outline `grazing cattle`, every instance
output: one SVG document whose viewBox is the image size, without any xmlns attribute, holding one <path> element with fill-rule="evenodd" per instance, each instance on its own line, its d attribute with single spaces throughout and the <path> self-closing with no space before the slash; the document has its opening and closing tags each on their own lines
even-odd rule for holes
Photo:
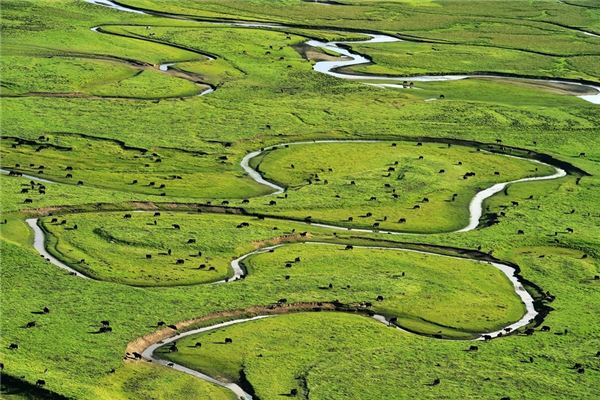
<svg viewBox="0 0 600 400">
<path fill-rule="evenodd" d="M 571 228 L 567 227 L 566 230 L 568 233 L 572 233 L 574 232 L 573 228 Z"/>
<path fill-rule="evenodd" d="M 216 271 L 215 267 L 213 266 L 212 266 L 207 270 L 212 271 Z"/>
<path fill-rule="evenodd" d="M 192 238 L 191 238 L 189 239 L 188 239 L 187 243 L 189 244 L 196 243 L 196 239 Z"/>
<path fill-rule="evenodd" d="M 33 200 L 29 198 L 26 198 L 24 201 L 24 203 L 28 204 L 33 202 Z"/>
<path fill-rule="evenodd" d="M 163 321 L 158 321 L 157 324 L 158 327 L 161 327 L 166 325 L 167 324 Z"/>
<path fill-rule="evenodd" d="M 46 314 L 50 313 L 50 309 L 48 307 L 44 307 L 43 309 L 43 313 Z"/>
<path fill-rule="evenodd" d="M 290 390 L 290 396 L 297 396 L 298 394 L 298 390 L 295 388 L 294 388 Z"/>
<path fill-rule="evenodd" d="M 419 160 L 423 160 L 424 158 L 423 154 L 422 156 L 421 154 L 418 158 Z"/>
<path fill-rule="evenodd" d="M 180 228 L 180 225 L 178 224 L 172 224 L 172 227 L 177 230 L 181 229 Z"/>
<path fill-rule="evenodd" d="M 277 204 L 275 200 L 271 200 L 269 203 L 270 206 L 273 206 Z"/>
<path fill-rule="evenodd" d="M 11 350 L 15 350 L 19 348 L 18 344 L 16 343 L 11 343 L 8 348 Z"/>
<path fill-rule="evenodd" d="M 177 259 L 176 262 L 177 265 L 180 265 L 185 263 L 185 260 L 183 259 Z"/>
<path fill-rule="evenodd" d="M 169 352 L 178 352 L 178 349 L 176 343 L 172 343 L 169 347 Z"/>
<path fill-rule="evenodd" d="M 576 180 L 576 185 L 580 185 L 579 184 L 581 180 L 581 179 L 579 176 Z"/>
<path fill-rule="evenodd" d="M 135 179 L 131 181 L 133 182 L 130 184 L 136 184 L 139 182 L 137 181 L 139 180 Z"/>
<path fill-rule="evenodd" d="M 22 188 L 20 193 L 28 193 L 29 191 L 30 190 L 26 188 Z"/>
<path fill-rule="evenodd" d="M 294 261 L 295 262 L 300 262 L 301 260 L 301 258 L 300 257 L 296 257 Z"/>
<path fill-rule="evenodd" d="M 374 196 L 372 196 L 371 198 L 370 196 L 370 201 L 373 201 L 378 199 Z"/>
<path fill-rule="evenodd" d="M 77 183 L 78 186 L 80 186 L 84 184 L 85 183 L 81 180 L 80 179 Z"/>
<path fill-rule="evenodd" d="M 584 152 L 580 152 L 579 155 L 579 157 L 585 157 L 586 155 L 586 153 Z"/>
<path fill-rule="evenodd" d="M 372 226 L 376 228 L 380 226 L 380 223 L 378 222 L 374 222 Z"/>
<path fill-rule="evenodd" d="M 469 351 L 477 351 L 479 350 L 478 346 L 472 345 L 471 345 L 468 350 Z"/>
<path fill-rule="evenodd" d="M 406 218 L 400 218 L 398 221 L 398 223 L 406 223 Z"/>
<path fill-rule="evenodd" d="M 242 204 L 248 204 L 250 201 L 247 199 L 243 199 L 242 202 Z"/>
<path fill-rule="evenodd" d="M 130 214 L 124 214 L 124 219 L 131 219 L 132 217 L 132 215 Z"/>
<path fill-rule="evenodd" d="M 161 215 L 161 213 L 159 212 L 155 212 L 154 215 L 154 217 L 157 217 Z"/>
<path fill-rule="evenodd" d="M 101 320 L 101 324 L 104 326 L 109 326 L 110 324 L 111 323 L 107 320 L 103 320 L 102 322 Z"/>
<path fill-rule="evenodd" d="M 535 330 L 533 328 L 529 328 L 524 331 L 524 333 L 525 335 L 530 336 L 534 334 Z"/>
<path fill-rule="evenodd" d="M 36 386 L 41 387 L 45 385 L 46 384 L 45 380 L 42 379 L 38 379 L 36 382 Z"/>
<path fill-rule="evenodd" d="M 517 231 L 518 236 L 519 235 L 523 235 L 524 233 L 524 231 L 520 229 L 518 230 Z"/>
<path fill-rule="evenodd" d="M 76 224 L 74 224 L 72 229 L 75 230 L 77 230 L 78 229 L 78 225 Z"/>
<path fill-rule="evenodd" d="M 146 254 L 146 259 L 152 259 L 152 255 L 150 254 Z"/>
<path fill-rule="evenodd" d="M 101 328 L 100 326 L 99 333 L 105 333 L 112 332 L 112 327 L 108 326 L 102 326 Z"/>
<path fill-rule="evenodd" d="M 439 171 L 440 175 L 441 173 L 445 173 L 445 170 L 444 169 L 440 169 Z"/>
<path fill-rule="evenodd" d="M 381 295 L 378 295 L 376 299 L 376 301 L 383 301 L 384 299 L 385 298 Z"/>
<path fill-rule="evenodd" d="M 541 331 L 544 332 L 548 332 L 552 329 L 548 326 L 544 325 L 543 327 L 542 325 Z"/>
<path fill-rule="evenodd" d="M 175 330 L 179 329 L 175 326 L 177 325 L 170 324 L 172 325 L 168 325 L 168 327 L 174 330 Z"/>
<path fill-rule="evenodd" d="M 56 218 L 52 218 L 51 223 L 57 223 L 58 221 L 58 219 Z"/>
<path fill-rule="evenodd" d="M 132 354 L 134 358 L 134 359 L 139 360 L 143 359 L 141 354 L 137 352 L 133 352 Z"/>
<path fill-rule="evenodd" d="M 513 206 L 517 206 L 520 204 L 516 201 L 511 201 L 511 205 Z"/>
<path fill-rule="evenodd" d="M 231 344 L 233 342 L 232 338 L 225 338 L 224 343 L 229 344 Z"/>
<path fill-rule="evenodd" d="M 28 322 L 25 326 L 25 328 L 32 328 L 36 326 L 36 321 L 32 321 Z"/>
<path fill-rule="evenodd" d="M 287 268 L 291 268 L 292 267 L 292 263 L 286 263 L 285 266 Z"/>
<path fill-rule="evenodd" d="M 431 384 L 431 386 L 436 386 L 440 384 L 441 382 L 442 381 L 438 378 L 436 378 Z"/>
<path fill-rule="evenodd" d="M 345 250 L 352 250 L 353 248 L 353 246 L 351 245 L 346 245 L 345 248 Z"/>
<path fill-rule="evenodd" d="M 503 397 L 499 400 L 511 400 L 511 398 L 507 396 Z"/>
<path fill-rule="evenodd" d="M 417 146 L 422 146 L 422 144 L 423 143 L 419 142 L 418 141 Z"/>
<path fill-rule="evenodd" d="M 356 184 L 354 180 L 353 179 L 350 183 L 351 185 L 355 185 Z"/>
<path fill-rule="evenodd" d="M 429 200 L 427 197 L 424 197 L 422 200 L 422 202 L 426 203 L 430 201 Z"/>
<path fill-rule="evenodd" d="M 72 174 L 69 173 L 68 175 L 67 173 L 65 177 L 68 178 L 72 178 L 73 177 Z"/>
<path fill-rule="evenodd" d="M 397 146 L 396 143 L 392 143 L 391 145 L 392 147 L 396 147 Z"/>
<path fill-rule="evenodd" d="M 577 373 L 582 374 L 586 371 L 585 370 L 584 368 L 579 368 L 578 370 L 577 368 Z"/>
<path fill-rule="evenodd" d="M 283 298 L 281 300 L 280 298 L 277 302 L 277 303 L 282 304 L 283 304 L 287 303 L 287 299 Z"/>
<path fill-rule="evenodd" d="M 201 343 L 202 342 L 196 342 L 194 346 L 196 348 L 198 348 L 202 346 Z"/>
<path fill-rule="evenodd" d="M 394 172 L 396 169 L 393 167 L 389 167 L 387 170 L 387 172 Z"/>
<path fill-rule="evenodd" d="M 481 337 L 485 340 L 483 341 L 488 341 L 492 339 L 493 338 L 489 335 L 484 335 Z"/>
<path fill-rule="evenodd" d="M 413 209 L 420 209 L 420 205 L 415 205 L 414 207 L 413 205 Z"/>
<path fill-rule="evenodd" d="M 168 255 L 171 255 L 172 254 L 172 250 L 170 249 L 168 249 L 167 252 Z"/>
</svg>

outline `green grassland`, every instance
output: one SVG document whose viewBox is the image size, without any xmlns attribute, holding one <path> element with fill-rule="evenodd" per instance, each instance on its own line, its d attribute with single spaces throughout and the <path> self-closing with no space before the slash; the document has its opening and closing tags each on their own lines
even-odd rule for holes
<svg viewBox="0 0 600 400">
<path fill-rule="evenodd" d="M 504 182 L 530 176 L 552 175 L 552 168 L 522 160 L 476 151 L 471 148 L 426 143 L 419 146 L 415 143 L 397 142 L 377 143 L 322 143 L 290 146 L 271 151 L 255 162 L 255 166 L 266 178 L 288 188 L 285 199 L 277 199 L 277 205 L 268 210 L 273 214 L 289 216 L 300 219 L 310 216 L 312 221 L 331 223 L 336 225 L 386 229 L 420 233 L 452 231 L 462 228 L 468 219 L 468 204 L 477 191 L 499 182 Z M 466 172 L 475 172 L 476 176 L 464 179 Z"/>
<path fill-rule="evenodd" d="M 29 142 L 23 142 L 18 139 L 6 139 L 2 152 L 2 166 L 20 172 L 63 183 L 88 185 L 93 187 L 160 197 L 169 196 L 184 198 L 218 198 L 256 196 L 268 192 L 240 174 L 236 165 L 221 158 L 219 146 L 207 146 L 208 151 L 171 148 L 166 147 L 144 148 L 130 147 L 119 141 L 57 133 Z"/>
<path fill-rule="evenodd" d="M 531 396 L 568 398 L 592 398 L 596 389 L 584 387 L 591 381 L 573 374 L 564 378 L 557 365 L 561 363 L 561 355 L 553 349 L 544 349 L 542 354 L 553 354 L 548 358 L 539 353 L 535 345 L 524 350 L 521 344 L 515 349 L 516 342 L 531 339 L 518 337 L 481 345 L 478 352 L 466 352 L 467 346 L 460 342 L 445 342 L 435 346 L 428 345 L 423 339 L 391 329 L 382 329 L 377 322 L 361 317 L 323 312 L 316 319 L 314 314 L 297 314 L 274 317 L 238 325 L 178 341 L 178 353 L 160 352 L 161 356 L 179 363 L 228 379 L 237 380 L 241 369 L 260 399 L 274 399 L 298 389 L 298 398 L 315 398 L 320 399 L 359 396 L 363 398 L 406 398 L 410 396 L 427 399 L 452 398 L 499 398 L 503 396 Z M 438 387 L 428 386 L 437 378 L 442 381 Z M 232 338 L 233 344 L 223 344 L 226 337 Z M 202 342 L 202 348 L 194 347 L 195 342 Z M 527 362 L 530 356 L 534 357 L 534 363 Z"/>
<path fill-rule="evenodd" d="M 280 289 L 287 293 L 304 293 L 294 301 L 334 296 L 344 303 L 354 303 L 373 300 L 381 294 L 386 300 L 373 306 L 376 312 L 397 317 L 400 325 L 414 331 L 458 337 L 468 337 L 473 333 L 491 331 L 518 319 L 524 313 L 519 300 L 514 294 L 512 286 L 501 272 L 485 265 L 453 258 L 401 251 L 362 249 L 340 252 L 341 248 L 319 245 L 286 245 L 274 252 L 253 256 L 244 262 L 250 276 L 245 280 L 269 293 Z M 297 234 L 305 225 L 266 219 L 259 220 L 233 216 L 204 214 L 164 213 L 157 217 L 150 213 L 133 213 L 131 219 L 124 220 L 122 213 L 103 213 L 99 215 L 85 213 L 65 215 L 52 224 L 47 216 L 41 226 L 52 235 L 47 246 L 53 254 L 93 278 L 141 286 L 187 285 L 216 281 L 232 275 L 228 264 L 232 259 L 268 245 L 304 240 Z M 318 229 L 306 236 L 312 240 L 333 240 L 325 229 Z M 292 268 L 286 265 L 297 257 L 304 261 Z M 174 223 L 182 224 L 179 230 L 171 228 Z M 247 222 L 250 226 L 239 228 L 241 222 Z M 176 264 L 177 259 L 185 259 L 185 264 Z M 464 275 L 470 280 L 456 279 Z M 146 259 L 146 254 L 151 254 L 153 259 Z M 462 310 L 454 316 L 452 310 Z M 190 237 L 197 242 L 188 243 Z M 328 290 L 329 282 L 334 288 Z"/>
<path fill-rule="evenodd" d="M 63 215 L 53 224 L 50 217 L 43 218 L 42 227 L 52 235 L 51 248 L 56 255 L 80 271 L 95 278 L 140 286 L 160 286 L 196 284 L 217 281 L 231 276 L 230 260 L 270 243 L 276 243 L 289 237 L 298 240 L 300 231 L 305 230 L 306 225 L 274 220 L 260 220 L 250 217 L 186 213 L 162 213 L 158 217 L 152 212 L 139 213 L 128 213 L 132 218 L 124 219 L 124 213 L 88 213 Z M 178 259 L 184 260 L 184 264 L 175 264 Z M 245 221 L 249 226 L 237 227 Z M 173 229 L 174 224 L 180 225 L 180 229 Z M 59 224 L 66 219 L 67 225 Z M 172 249 L 172 254 L 167 254 L 168 249 Z M 152 259 L 146 259 L 147 254 L 151 255 Z M 85 263 L 80 263 L 80 259 L 86 259 Z"/>
<path fill-rule="evenodd" d="M 410 90 L 383 89 L 318 74 L 298 48 L 307 38 L 351 39 L 363 36 L 325 28 L 369 29 L 394 34 L 412 41 L 352 46 L 373 57 L 375 64 L 355 69 L 362 72 L 413 74 L 486 71 L 598 81 L 598 40 L 577 29 L 600 33 L 599 11 L 593 1 L 384 1 L 342 0 L 346 5 L 323 5 L 298 0 L 198 1 L 120 0 L 126 4 L 207 18 L 249 19 L 311 25 L 284 29 L 251 29 L 119 12 L 77 0 L 7 0 L 2 2 L 1 90 L 2 136 L 0 166 L 58 181 L 46 184 L 46 195 L 32 189 L 27 178 L 1 176 L 1 241 L 0 356 L 4 373 L 32 384 L 44 378 L 47 390 L 75 399 L 232 399 L 228 391 L 173 370 L 144 362 L 122 361 L 129 342 L 156 330 L 157 320 L 173 324 L 196 317 L 221 321 L 223 313 L 273 304 L 284 297 L 289 302 L 372 301 L 377 311 L 397 316 L 400 324 L 416 331 L 463 338 L 519 318 L 523 308 L 502 274 L 483 263 L 398 251 L 291 244 L 246 260 L 250 274 L 243 280 L 214 286 L 196 270 L 178 270 L 172 258 L 154 255 L 169 248 L 190 258 L 204 245 L 218 276 L 228 275 L 228 261 L 293 230 L 310 232 L 310 238 L 340 243 L 398 245 L 415 242 L 481 251 L 518 265 L 522 276 L 556 297 L 544 322 L 552 331 L 512 336 L 480 344 L 478 352 L 465 352 L 471 342 L 438 339 L 397 331 L 361 315 L 323 312 L 281 315 L 180 341 L 180 352 L 164 356 L 233 381 L 244 376 L 262 400 L 279 398 L 297 387 L 301 398 L 323 399 L 478 398 L 531 398 L 598 399 L 600 297 L 600 194 L 600 116 L 597 106 L 555 88 L 520 82 L 482 79 L 420 83 Z M 334 231 L 282 219 L 185 212 L 199 203 L 228 201 L 268 216 L 310 216 L 341 224 L 354 214 L 353 226 L 368 226 L 377 221 L 356 216 L 377 206 L 381 227 L 396 228 L 393 216 L 401 210 L 384 200 L 385 166 L 399 160 L 408 169 L 403 180 L 392 182 L 406 204 L 427 196 L 428 217 L 408 218 L 405 228 L 417 231 L 442 231 L 465 225 L 464 204 L 477 187 L 534 173 L 531 163 L 461 148 L 401 141 L 407 136 L 464 139 L 527 148 L 573 164 L 591 175 L 515 185 L 486 201 L 487 212 L 504 213 L 497 224 L 466 233 L 406 236 Z M 268 177 L 290 186 L 287 196 L 252 198 L 271 192 L 245 176 L 238 162 L 250 151 L 291 140 L 332 139 L 386 139 L 398 143 L 395 155 L 388 144 L 305 145 L 275 150 L 255 161 Z M 86 258 L 87 273 L 97 273 L 103 281 L 81 280 L 44 261 L 32 247 L 32 235 L 23 219 L 52 212 L 76 231 L 44 221 L 65 261 Z M 139 271 L 170 284 L 186 282 L 187 286 L 137 287 L 123 285 L 149 282 Z M 478 174 L 465 182 L 460 178 L 458 159 Z M 152 210 L 160 204 L 162 215 L 154 227 L 152 214 L 131 212 L 139 207 Z M 300 186 L 313 172 L 330 183 Z M 95 333 L 104 319 L 110 320 L 113 333 Z M 216 92 L 198 97 L 203 82 L 216 86 Z M 456 190 L 456 209 L 440 199 Z M 176 61 L 175 71 L 161 72 L 157 64 Z M 286 269 L 284 261 L 299 255 L 302 261 Z M 344 185 L 359 170 L 356 189 Z M 334 205 L 338 188 L 345 208 Z M 35 396 L 26 388 L 16 399 Z M 204 343 L 200 350 L 187 347 L 196 341 Z M 185 244 L 194 235 L 198 248 Z M 249 222 L 251 227 L 235 229 L 240 222 Z M 185 202 L 179 212 L 165 212 Z M 37 315 L 45 305 L 52 312 Z M 168 227 L 180 222 L 181 232 Z M 89 30 L 101 25 L 103 34 Z"/>
</svg>

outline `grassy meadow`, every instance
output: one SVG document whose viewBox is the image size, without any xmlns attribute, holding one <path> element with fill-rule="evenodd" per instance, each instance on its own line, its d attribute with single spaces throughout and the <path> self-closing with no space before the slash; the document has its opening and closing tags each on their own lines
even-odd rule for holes
<svg viewBox="0 0 600 400">
<path fill-rule="evenodd" d="M 372 302 L 371 310 L 397 319 L 399 325 L 423 335 L 395 330 L 363 315 L 339 312 L 291 312 L 179 340 L 177 354 L 160 349 L 160 356 L 228 381 L 242 382 L 262 400 L 291 395 L 305 399 L 532 399 L 594 399 L 600 397 L 600 334 L 597 317 L 600 313 L 600 114 L 597 106 L 576 97 L 565 88 L 522 81 L 477 78 L 451 82 L 417 82 L 411 90 L 380 88 L 316 73 L 302 45 L 309 38 L 344 40 L 365 38 L 360 32 L 375 31 L 399 36 L 404 42 L 352 45 L 353 49 L 373 58 L 373 63 L 352 68 L 356 72 L 378 74 L 430 74 L 491 72 L 599 82 L 599 38 L 600 11 L 592 0 L 545 1 L 378 1 L 344 0 L 335 6 L 297 0 L 208 0 L 204 1 L 118 0 L 124 4 L 162 12 L 167 16 L 125 13 L 79 0 L 6 0 L 2 2 L 0 55 L 2 140 L 0 146 L 0 168 L 53 181 L 32 185 L 29 178 L 0 175 L 0 360 L 4 378 L 0 398 L 19 399 L 58 395 L 71 399 L 234 399 L 228 390 L 174 370 L 123 356 L 139 337 L 157 332 L 159 321 L 191 327 L 257 314 L 284 298 L 288 304 L 338 301 L 350 305 Z M 539 164 L 464 147 L 418 142 L 422 138 L 451 138 L 525 148 L 567 162 L 587 173 L 554 180 L 515 184 L 485 202 L 486 212 L 498 215 L 497 223 L 464 233 L 447 233 L 467 224 L 467 204 L 476 191 L 498 182 L 553 172 Z M 474 250 L 517 265 L 531 292 L 539 301 L 535 286 L 552 295 L 551 310 L 533 335 L 517 334 L 476 344 L 479 351 L 466 351 L 474 342 L 433 338 L 467 339 L 520 319 L 524 308 L 504 275 L 486 263 L 444 255 L 470 256 Z M 386 142 L 295 145 L 270 151 L 252 162 L 265 177 L 288 188 L 280 195 L 250 179 L 238 164 L 247 153 L 281 143 L 320 139 L 378 139 Z M 32 247 L 33 236 L 24 219 L 40 216 L 50 253 L 98 280 L 81 280 L 45 261 Z M 231 276 L 229 261 L 257 248 L 279 243 L 278 249 L 243 260 L 247 278 L 214 286 L 211 282 Z M 301 222 L 305 218 L 346 226 L 402 230 L 426 235 L 391 235 L 319 228 Z M 247 28 L 210 24 L 217 18 L 295 24 L 286 28 Z M 241 207 L 261 217 L 196 210 L 207 205 Z M 427 255 L 398 249 L 372 250 L 358 244 L 437 251 L 443 255 Z M 109 320 L 112 332 L 100 333 L 102 320 Z M 196 96 L 210 85 L 216 89 L 212 94 Z M 323 240 L 331 245 L 298 242 Z M 158 66 L 175 62 L 167 72 Z M 180 13 L 189 19 L 167 18 Z"/>
<path fill-rule="evenodd" d="M 270 209 L 271 213 L 302 219 L 310 216 L 312 221 L 352 227 L 376 228 L 419 233 L 431 233 L 457 230 L 465 226 L 469 215 L 468 206 L 475 193 L 494 184 L 531 176 L 552 175 L 553 168 L 523 160 L 477 151 L 472 148 L 413 142 L 384 142 L 380 143 L 324 143 L 295 145 L 271 151 L 255 162 L 254 168 L 260 171 L 265 178 L 287 188 L 285 200 L 278 196 L 277 204 Z M 465 177 L 468 172 L 476 175 Z"/>
</svg>

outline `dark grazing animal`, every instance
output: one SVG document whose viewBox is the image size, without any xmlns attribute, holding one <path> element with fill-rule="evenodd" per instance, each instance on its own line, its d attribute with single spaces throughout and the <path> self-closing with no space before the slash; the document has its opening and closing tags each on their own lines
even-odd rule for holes
<svg viewBox="0 0 600 400">
<path fill-rule="evenodd" d="M 232 338 L 225 338 L 224 342 L 227 344 L 231 344 L 233 342 Z"/>
</svg>

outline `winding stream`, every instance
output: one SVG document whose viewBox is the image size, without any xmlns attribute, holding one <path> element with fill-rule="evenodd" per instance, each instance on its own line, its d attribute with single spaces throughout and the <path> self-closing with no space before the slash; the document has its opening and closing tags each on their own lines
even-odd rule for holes
<svg viewBox="0 0 600 400">
<path fill-rule="evenodd" d="M 154 356 L 154 352 L 158 347 L 184 337 L 236 324 L 268 317 L 264 314 L 253 318 L 238 319 L 188 331 L 151 345 L 143 351 L 143 358 L 164 365 L 193 376 L 229 389 L 241 399 L 248 400 L 252 399 L 251 395 L 247 393 L 237 384 L 223 382 L 200 372 L 175 363 L 169 362 Z M 522 285 L 514 268 L 508 265 L 497 262 L 489 262 L 477 260 L 472 261 L 490 265 L 501 271 L 512 284 L 516 294 L 525 306 L 525 313 L 519 320 L 497 331 L 480 334 L 475 340 L 481 340 L 485 338 L 496 338 L 527 325 L 538 315 L 533 298 Z M 469 206 L 470 216 L 469 224 L 457 232 L 464 232 L 474 229 L 478 226 L 484 201 L 511 183 L 555 179 L 565 176 L 566 172 L 562 169 L 536 160 L 530 160 L 554 168 L 556 172 L 548 176 L 524 178 L 512 181 L 496 184 L 489 188 L 479 192 L 472 199 Z M 378 140 L 316 140 L 313 141 L 294 142 L 267 147 L 261 150 L 250 153 L 244 157 L 241 163 L 242 168 L 257 182 L 269 186 L 277 193 L 284 192 L 285 188 L 265 180 L 259 172 L 250 167 L 250 160 L 267 151 L 291 145 L 323 143 L 352 142 L 363 142 L 367 143 L 382 142 Z M 34 232 L 34 247 L 46 260 L 78 277 L 88 279 L 88 277 L 57 259 L 48 252 L 45 246 L 46 238 L 43 230 L 39 227 L 37 217 L 25 220 Z M 255 250 L 231 261 L 232 277 L 212 284 L 221 284 L 234 281 L 244 277 L 246 273 L 243 267 L 243 261 L 252 256 L 273 250 L 284 245 L 276 245 Z M 335 229 L 339 229 L 369 233 L 385 233 L 398 235 L 404 233 L 389 231 L 341 227 L 339 226 L 315 223 L 311 225 Z M 438 256 L 457 258 L 452 256 L 423 251 L 413 250 L 399 247 L 361 246 L 355 248 L 363 248 L 414 252 Z M 373 318 L 389 326 L 389 322 L 384 315 L 374 315 Z M 299 242 L 314 245 L 335 245 L 330 243 L 318 242 Z M 47 180 L 32 176 L 24 176 L 29 179 L 47 181 Z M 402 330 L 401 326 L 396 328 Z"/>
<path fill-rule="evenodd" d="M 249 400 L 253 397 L 244 391 L 240 386 L 234 383 L 223 382 L 201 372 L 191 369 L 179 364 L 162 359 L 154 355 L 155 350 L 166 344 L 174 342 L 185 337 L 237 324 L 270 317 L 272 315 L 260 315 L 250 318 L 240 318 L 180 333 L 152 344 L 143 350 L 142 357 L 147 360 L 166 366 L 228 389 L 241 399 Z M 502 272 L 512 284 L 515 292 L 525 307 L 525 312 L 519 320 L 499 330 L 479 334 L 474 340 L 494 339 L 531 323 L 538 314 L 533 297 L 529 293 L 523 286 L 514 268 L 508 265 L 500 263 L 469 259 L 470 261 L 493 266 Z M 34 248 L 49 262 L 80 278 L 89 279 L 89 277 L 75 270 L 51 255 L 45 247 L 46 238 L 44 232 L 39 226 L 38 217 L 25 220 L 32 229 L 34 234 Z M 255 255 L 269 252 L 285 245 L 285 243 L 258 249 L 243 255 L 231 261 L 230 266 L 234 273 L 232 278 L 212 283 L 214 284 L 232 282 L 247 275 L 243 266 L 243 261 Z M 403 251 L 464 260 L 463 258 L 419 250 L 415 250 L 398 247 L 369 246 L 355 245 L 354 248 L 394 251 Z M 372 318 L 388 326 L 392 326 L 404 332 L 411 333 L 396 325 L 392 325 L 386 317 L 376 313 Z M 340 244 L 321 242 L 294 242 L 306 245 L 341 246 Z"/>
<path fill-rule="evenodd" d="M 501 156 L 520 159 L 529 161 L 552 168 L 556 171 L 552 174 L 546 176 L 530 177 L 499 183 L 477 193 L 470 202 L 469 209 L 469 223 L 464 227 L 454 232 L 466 232 L 476 229 L 479 225 L 481 217 L 483 214 L 483 205 L 484 201 L 501 191 L 510 184 L 526 182 L 558 179 L 567 175 L 566 171 L 561 168 L 536 160 L 508 155 Z M 325 140 L 303 141 L 292 142 L 266 147 L 260 150 L 249 153 L 242 160 L 240 164 L 250 177 L 258 183 L 271 187 L 275 191 L 269 195 L 283 193 L 285 188 L 267 180 L 256 170 L 250 166 L 251 160 L 266 152 L 287 146 L 326 143 L 366 143 L 389 142 L 386 140 L 352 140 Z M 312 223 L 307 224 L 321 227 L 333 229 L 366 233 L 376 233 L 396 235 L 419 234 L 404 232 L 362 228 L 352 228 L 330 224 Z"/>
<path fill-rule="evenodd" d="M 504 75 L 486 74 L 456 74 L 434 75 L 404 76 L 393 76 L 345 73 L 338 70 L 345 67 L 371 64 L 371 60 L 365 56 L 352 51 L 348 46 L 355 44 L 370 44 L 399 42 L 403 40 L 393 36 L 382 34 L 373 34 L 365 32 L 362 34 L 371 38 L 367 40 L 339 41 L 324 42 L 317 40 L 310 40 L 306 42 L 307 45 L 336 53 L 342 56 L 342 60 L 316 62 L 312 68 L 316 71 L 336 78 L 360 81 L 408 81 L 419 82 L 452 81 L 475 78 L 507 79 L 532 82 L 570 85 L 587 88 L 592 94 L 577 95 L 577 97 L 594 104 L 600 104 L 600 85 L 594 85 L 566 79 L 539 79 L 520 76 L 509 77 Z M 170 15 L 166 13 L 156 13 L 128 7 L 109 0 L 83 0 L 89 3 L 109 7 L 121 11 L 133 12 L 138 14 L 157 15 L 168 18 L 187 19 L 183 16 Z M 276 23 L 246 22 L 242 21 L 236 22 L 210 21 L 214 24 L 252 28 L 266 28 L 270 29 L 285 28 L 293 28 L 284 24 Z M 374 84 L 370 85 L 385 88 L 404 88 L 401 84 L 386 83 Z M 344 34 L 344 29 L 331 29 Z M 588 36 L 598 36 L 587 31 Z M 95 32 L 103 33 L 96 29 Z"/>
</svg>

